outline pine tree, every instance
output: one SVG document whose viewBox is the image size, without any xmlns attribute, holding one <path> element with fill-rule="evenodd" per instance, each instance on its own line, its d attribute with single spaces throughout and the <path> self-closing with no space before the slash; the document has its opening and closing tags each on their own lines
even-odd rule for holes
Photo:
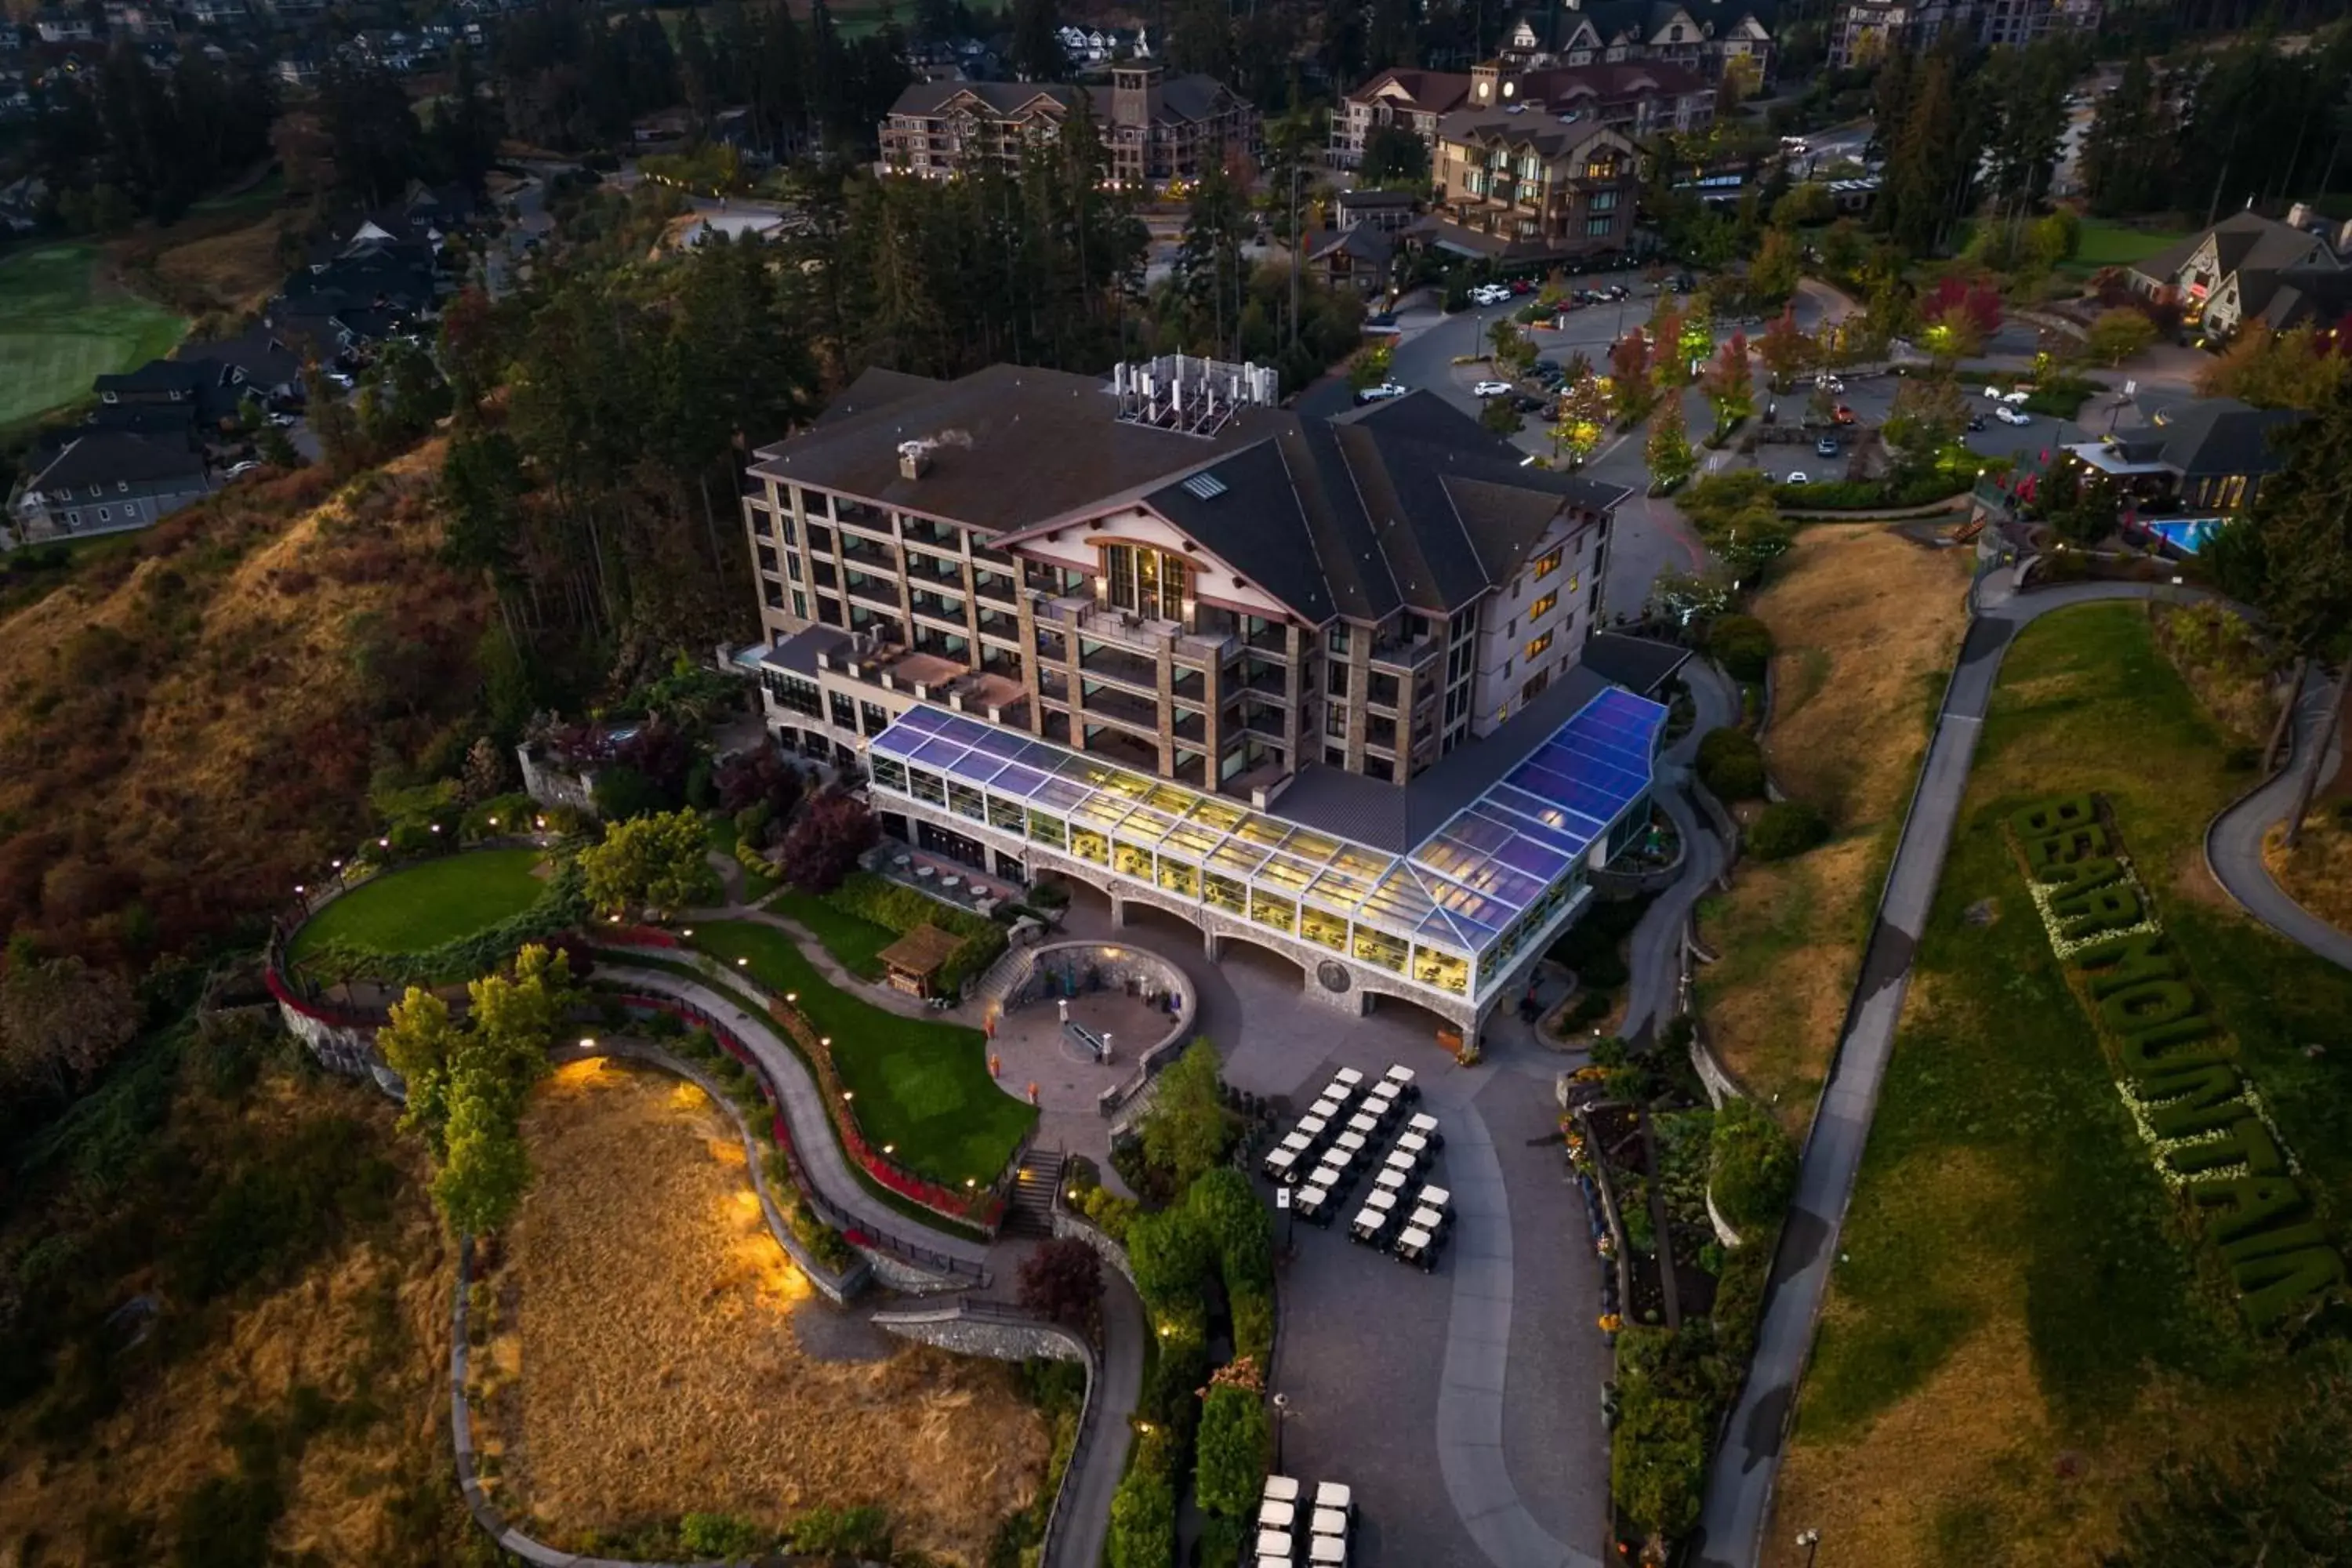
<svg viewBox="0 0 2352 1568">
<path fill-rule="evenodd" d="M 1013 10 L 1013 33 L 1008 63 L 1022 81 L 1052 82 L 1066 79 L 1070 70 L 1058 37 L 1059 18 L 1054 0 L 1014 0 Z"/>
</svg>

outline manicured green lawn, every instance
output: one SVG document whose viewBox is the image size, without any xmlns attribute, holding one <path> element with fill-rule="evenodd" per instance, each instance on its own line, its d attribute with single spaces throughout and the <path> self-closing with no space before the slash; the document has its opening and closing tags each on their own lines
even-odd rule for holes
<svg viewBox="0 0 2352 1568">
<path fill-rule="evenodd" d="M 161 307 L 126 292 L 100 288 L 96 278 L 99 253 L 93 245 L 75 243 L 39 246 L 0 258 L 0 429 L 18 425 L 89 395 L 94 376 L 125 371 L 169 353 L 185 333 L 188 323 Z"/>
<path fill-rule="evenodd" d="M 739 835 L 733 819 L 721 812 L 713 812 L 707 817 L 709 848 L 732 859 Z M 745 902 L 757 905 L 781 884 L 775 879 L 745 867 L 741 870 Z"/>
<path fill-rule="evenodd" d="M 536 901 L 547 884 L 533 870 L 545 858 L 538 848 L 522 847 L 469 851 L 381 875 L 328 906 L 297 932 L 289 955 L 294 961 L 331 942 L 388 954 L 415 952 L 482 931 L 521 911 Z"/>
<path fill-rule="evenodd" d="M 2001 828 L 2010 813 L 2034 801 L 2084 790 L 2104 795 L 2170 937 L 2241 1046 L 2241 1065 L 2261 1088 L 2285 1140 L 2341 1215 L 2352 1194 L 2352 1053 L 2338 1046 L 2352 1006 L 2352 977 L 2244 919 L 2206 879 L 2199 847 L 2209 819 L 2252 780 L 2223 764 L 2230 747 L 2156 647 L 2140 606 L 2084 606 L 2048 616 L 2024 632 L 2007 658 L 1930 921 L 1844 1232 L 1832 1299 L 1800 1405 L 1800 1441 L 1837 1442 L 1922 1385 L 1965 1339 L 1993 1317 L 2021 1315 L 2034 1379 L 2063 1440 L 2095 1451 L 2145 1421 L 2158 1380 L 2189 1400 L 2283 1397 L 2294 1374 L 2252 1343 L 2206 1249 L 2196 1245 L 2124 1111 L 2101 1046 L 2049 946 Z"/>
<path fill-rule="evenodd" d="M 823 899 L 786 887 L 765 903 L 765 909 L 793 920 L 805 927 L 846 970 L 865 980 L 879 980 L 884 971 L 877 954 L 898 939 L 898 934 L 863 917 L 842 910 Z"/>
<path fill-rule="evenodd" d="M 2082 222 L 2076 253 L 2068 262 L 2069 268 L 2089 272 L 2106 266 L 2126 266 L 2153 255 L 2180 241 L 2185 236 L 2177 232 L 2142 230 L 2092 217 Z"/>
<path fill-rule="evenodd" d="M 967 1178 L 986 1184 L 994 1181 L 1035 1119 L 1035 1110 L 1000 1089 L 986 1072 L 986 1039 L 978 1029 L 900 1016 L 841 991 L 824 980 L 785 931 L 755 922 L 726 921 L 697 927 L 691 944 L 728 963 L 748 958 L 743 970 L 773 993 L 797 993 L 797 1005 L 821 1036 L 829 1036 L 843 1083 L 856 1095 L 856 1121 L 870 1143 L 896 1145 L 894 1159 L 920 1174 L 960 1189 Z"/>
</svg>

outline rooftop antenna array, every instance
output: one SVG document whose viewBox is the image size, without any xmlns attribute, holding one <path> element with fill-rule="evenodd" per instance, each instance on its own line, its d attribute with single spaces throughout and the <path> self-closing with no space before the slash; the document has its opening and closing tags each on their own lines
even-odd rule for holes
<svg viewBox="0 0 2352 1568">
<path fill-rule="evenodd" d="M 1244 406 L 1273 406 L 1279 402 L 1279 375 L 1274 368 L 1173 353 L 1145 361 L 1122 363 L 1115 367 L 1113 384 L 1122 420 L 1199 437 L 1214 436 Z"/>
</svg>

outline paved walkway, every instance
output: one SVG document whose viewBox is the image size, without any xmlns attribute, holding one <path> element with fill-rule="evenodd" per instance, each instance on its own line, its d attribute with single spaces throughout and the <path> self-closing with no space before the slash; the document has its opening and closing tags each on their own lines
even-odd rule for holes
<svg viewBox="0 0 2352 1568">
<path fill-rule="evenodd" d="M 1681 949 L 1692 908 L 1710 890 L 1725 868 L 1727 850 L 1686 788 L 1700 739 L 1710 730 L 1735 724 L 1740 713 L 1738 689 L 1710 663 L 1695 655 L 1680 669 L 1694 696 L 1696 717 L 1691 731 L 1663 752 L 1654 800 L 1675 823 L 1685 849 L 1680 878 L 1654 901 L 1633 931 L 1628 943 L 1630 977 L 1627 1012 L 1618 1032 L 1627 1039 L 1636 1038 L 1675 1016 L 1678 1000 Z"/>
<path fill-rule="evenodd" d="M 1708 1475 L 1695 1560 L 1700 1568 L 1745 1568 L 1757 1563 L 1798 1382 L 1806 1360 L 1903 1005 L 1913 960 L 1953 837 L 1981 723 L 1989 707 L 2003 657 L 2020 629 L 2049 611 L 2085 603 L 2166 596 L 2200 597 L 2199 592 L 2130 583 L 2084 583 L 2014 595 L 2005 569 L 1979 581 L 1976 605 L 1888 877 L 1831 1074 L 1806 1142 L 1796 1193 L 1774 1262 L 1754 1361 Z"/>
<path fill-rule="evenodd" d="M 1112 1499 L 1124 1474 L 1133 1417 L 1139 1405 L 1145 1357 L 1145 1326 L 1142 1304 L 1130 1285 L 1116 1270 L 1105 1268 L 1100 1368 L 1087 1447 L 1076 1475 L 1066 1480 L 1065 1505 L 1069 1511 L 1058 1549 L 1045 1568 L 1095 1568 L 1103 1562 L 1109 1525 Z"/>
<path fill-rule="evenodd" d="M 2297 704 L 2290 759 L 2277 775 L 2216 817 L 2206 834 L 2206 863 L 2227 892 L 2253 917 L 2284 937 L 2344 967 L 2352 968 L 2352 936 L 2311 914 L 2278 886 L 2263 860 L 2263 845 L 2267 830 L 2285 818 L 2296 794 L 2300 772 L 2326 720 L 2332 682 L 2316 668 L 2308 673 Z M 2319 784 L 2324 787 L 2343 763 L 2340 732 L 2321 762 Z"/>
</svg>

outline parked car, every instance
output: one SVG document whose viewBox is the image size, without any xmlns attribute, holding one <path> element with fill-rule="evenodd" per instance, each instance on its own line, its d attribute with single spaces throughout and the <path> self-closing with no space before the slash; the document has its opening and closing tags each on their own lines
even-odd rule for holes
<svg viewBox="0 0 2352 1568">
<path fill-rule="evenodd" d="M 1852 426 L 1857 423 L 1858 416 L 1849 405 L 1841 403 L 1835 405 L 1832 412 L 1832 421 L 1839 426 Z"/>
<path fill-rule="evenodd" d="M 2024 403 L 2030 395 L 2030 389 L 2022 387 L 2014 387 L 2005 394 L 1994 386 L 1987 385 L 1982 395 L 1989 399 L 2013 405 Z"/>
<path fill-rule="evenodd" d="M 1979 414 L 1972 414 L 1968 417 L 1966 427 L 1967 433 L 1980 433 L 1987 428 L 1984 416 Z"/>
<path fill-rule="evenodd" d="M 1507 302 L 1512 296 L 1508 288 L 1499 284 L 1486 284 L 1472 289 L 1469 297 L 1474 303 L 1482 306 L 1492 306 Z"/>
<path fill-rule="evenodd" d="M 288 412 L 275 412 L 268 416 L 268 422 L 272 426 L 281 428 L 290 427 L 299 422 L 299 416 Z"/>
<path fill-rule="evenodd" d="M 2032 424 L 2032 416 L 2022 410 L 2010 405 L 2005 403 L 1994 408 L 1995 416 L 2003 423 L 2014 426 L 2024 426 Z"/>
<path fill-rule="evenodd" d="M 1545 398 L 1528 394 L 1516 394 L 1513 398 L 1514 406 L 1522 414 L 1542 414 L 1549 405 Z"/>
<path fill-rule="evenodd" d="M 1355 395 L 1355 401 L 1360 405 L 1391 399 L 1406 395 L 1411 389 L 1400 383 L 1390 381 L 1360 390 Z"/>
<path fill-rule="evenodd" d="M 1507 395 L 1514 391 L 1511 384 L 1505 381 L 1489 379 L 1477 382 L 1472 389 L 1474 396 L 1483 398 Z"/>
<path fill-rule="evenodd" d="M 1789 473 L 1782 483 L 1794 486 L 1801 486 L 1809 483 L 1809 477 L 1804 471 L 1799 470 Z"/>
<path fill-rule="evenodd" d="M 1819 389 L 1832 395 L 1841 395 L 1846 390 L 1841 378 L 1828 375 L 1822 375 L 1816 378 L 1816 385 Z"/>
<path fill-rule="evenodd" d="M 1834 458 L 1839 455 L 1840 448 L 1835 437 L 1824 436 L 1815 443 L 1815 451 L 1819 456 Z"/>
<path fill-rule="evenodd" d="M 1535 286 L 1532 280 L 1525 278 L 1512 279 L 1508 286 L 1510 293 L 1517 295 L 1525 295 L 1534 291 Z"/>
</svg>

